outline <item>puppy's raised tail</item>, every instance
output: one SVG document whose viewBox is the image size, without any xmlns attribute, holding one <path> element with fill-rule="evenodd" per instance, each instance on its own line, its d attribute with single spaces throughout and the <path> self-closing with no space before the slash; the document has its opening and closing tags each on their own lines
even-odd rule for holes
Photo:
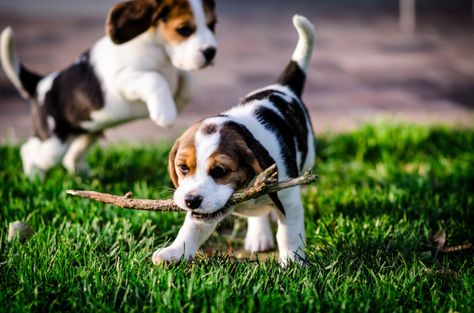
<svg viewBox="0 0 474 313">
<path fill-rule="evenodd" d="M 37 85 L 42 78 L 43 77 L 25 68 L 20 62 L 17 54 L 15 50 L 13 33 L 12 28 L 8 27 L 3 30 L 0 36 L 0 58 L 3 69 L 6 75 L 22 96 L 26 99 L 35 98 L 37 91 Z"/>
<path fill-rule="evenodd" d="M 278 83 L 282 85 L 287 86 L 297 95 L 301 97 L 304 87 L 306 76 L 306 72 L 312 56 L 314 43 L 314 27 L 310 21 L 305 17 L 296 14 L 293 18 L 293 24 L 298 33 L 298 41 L 290 62 L 278 79 Z"/>
</svg>

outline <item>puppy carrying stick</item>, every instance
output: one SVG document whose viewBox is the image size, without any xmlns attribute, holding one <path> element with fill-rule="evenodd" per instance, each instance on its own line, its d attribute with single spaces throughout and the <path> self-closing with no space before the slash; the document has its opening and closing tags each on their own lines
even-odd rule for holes
<svg viewBox="0 0 474 313">
<path fill-rule="evenodd" d="M 201 244 L 209 237 L 219 221 L 231 213 L 236 215 L 248 217 L 248 227 L 245 243 L 245 249 L 256 252 L 274 248 L 274 240 L 269 221 L 269 211 L 274 211 L 278 218 L 277 240 L 280 262 L 284 266 L 293 261 L 301 263 L 305 260 L 304 250 L 305 246 L 304 212 L 301 200 L 300 187 L 294 187 L 261 197 L 230 209 L 224 206 L 235 191 L 250 184 L 256 175 L 276 162 L 279 181 L 292 177 L 296 177 L 314 165 L 315 156 L 314 133 L 308 112 L 301 99 L 307 70 L 313 50 L 314 34 L 314 27 L 305 17 L 295 16 L 292 21 L 298 33 L 299 38 L 291 60 L 281 75 L 276 84 L 251 92 L 238 105 L 219 115 L 202 120 L 191 127 L 176 141 L 169 155 L 169 172 L 175 187 L 174 200 L 177 205 L 188 211 L 187 215 L 177 237 L 171 245 L 155 252 L 152 258 L 154 263 L 175 262 L 192 258 Z"/>
</svg>

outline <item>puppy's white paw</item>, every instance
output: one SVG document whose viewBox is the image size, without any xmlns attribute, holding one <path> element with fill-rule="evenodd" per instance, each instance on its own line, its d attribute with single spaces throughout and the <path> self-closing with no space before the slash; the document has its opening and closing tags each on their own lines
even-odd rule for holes
<svg viewBox="0 0 474 313">
<path fill-rule="evenodd" d="M 184 253 L 183 249 L 171 247 L 167 247 L 162 249 L 161 249 L 154 252 L 152 258 L 152 262 L 156 265 L 164 263 L 178 263 L 182 258 L 184 254 Z"/>
<path fill-rule="evenodd" d="M 20 151 L 20 155 L 22 160 L 23 170 L 25 175 L 31 180 L 38 178 L 42 181 L 45 175 L 45 171 L 41 170 L 35 163 L 35 157 L 38 156 L 40 146 L 42 142 L 37 138 L 34 137 L 29 139 L 26 143 L 22 145 Z"/>
<path fill-rule="evenodd" d="M 70 175 L 74 175 L 79 174 L 80 176 L 87 177 L 92 177 L 90 168 L 88 164 L 85 160 L 81 160 L 76 162 L 66 159 L 63 160 L 63 165 L 67 170 L 69 174 Z"/>
<path fill-rule="evenodd" d="M 78 175 L 83 178 L 91 178 L 93 177 L 92 172 L 87 162 L 83 161 L 85 162 L 80 162 L 77 164 L 76 165 L 76 169 L 74 174 Z M 69 174 L 71 174 L 70 171 Z"/>
<path fill-rule="evenodd" d="M 275 244 L 272 232 L 266 232 L 248 231 L 245 240 L 245 250 L 252 252 L 260 252 L 267 251 L 271 250 L 275 248 Z"/>
<path fill-rule="evenodd" d="M 159 110 L 150 114 L 150 117 L 158 126 L 166 128 L 171 127 L 172 125 L 175 121 L 177 117 L 177 111 L 174 105 L 174 104 L 170 107 L 165 109 Z"/>
<path fill-rule="evenodd" d="M 33 165 L 27 165 L 25 166 L 24 167 L 24 173 L 27 178 L 31 181 L 33 181 L 36 179 L 37 179 L 42 182 L 45 178 L 45 171 L 44 171 Z"/>
<path fill-rule="evenodd" d="M 284 268 L 293 263 L 300 264 L 298 265 L 304 266 L 309 265 L 309 262 L 308 262 L 304 252 L 300 250 L 296 251 L 288 251 L 285 253 L 281 251 L 280 250 L 279 262 L 281 267 Z"/>
<path fill-rule="evenodd" d="M 89 165 L 86 161 L 81 161 L 76 164 L 76 173 L 77 173 L 83 176 L 90 177 L 91 175 L 91 171 Z"/>
</svg>

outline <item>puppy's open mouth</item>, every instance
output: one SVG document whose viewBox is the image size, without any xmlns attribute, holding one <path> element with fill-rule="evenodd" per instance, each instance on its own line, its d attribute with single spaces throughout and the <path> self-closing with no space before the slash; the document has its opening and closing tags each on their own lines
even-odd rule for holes
<svg viewBox="0 0 474 313">
<path fill-rule="evenodd" d="M 232 207 L 230 207 L 224 206 L 224 207 L 218 210 L 211 213 L 195 212 L 191 212 L 191 216 L 196 220 L 199 221 L 208 222 L 212 222 L 222 218 L 226 216 L 232 209 Z"/>
</svg>

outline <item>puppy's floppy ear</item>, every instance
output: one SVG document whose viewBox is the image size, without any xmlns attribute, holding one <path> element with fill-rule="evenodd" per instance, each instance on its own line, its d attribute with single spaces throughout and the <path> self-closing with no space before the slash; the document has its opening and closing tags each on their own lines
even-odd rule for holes
<svg viewBox="0 0 474 313">
<path fill-rule="evenodd" d="M 207 5 L 210 9 L 214 10 L 215 8 L 215 0 L 204 0 L 205 5 Z"/>
<path fill-rule="evenodd" d="M 245 161 L 252 169 L 255 175 L 257 175 L 275 163 L 274 159 L 270 155 L 266 149 L 257 141 L 247 128 L 243 125 L 233 122 L 229 122 L 225 124 L 235 131 L 241 136 L 244 141 L 247 148 L 242 151 L 242 155 Z M 285 215 L 285 211 L 283 205 L 278 197 L 277 193 L 270 193 L 269 196 L 270 198 L 281 212 Z"/>
<path fill-rule="evenodd" d="M 177 152 L 179 145 L 179 141 L 176 141 L 170 152 L 168 160 L 168 165 L 169 175 L 175 187 L 178 187 L 179 183 L 178 182 L 178 176 L 174 165 Z"/>
<path fill-rule="evenodd" d="M 127 1 L 116 4 L 109 12 L 106 24 L 106 32 L 115 44 L 122 44 L 134 38 L 148 29 L 152 24 L 154 20 L 158 15 L 163 5 L 161 0 L 133 0 L 131 1 Z"/>
</svg>

